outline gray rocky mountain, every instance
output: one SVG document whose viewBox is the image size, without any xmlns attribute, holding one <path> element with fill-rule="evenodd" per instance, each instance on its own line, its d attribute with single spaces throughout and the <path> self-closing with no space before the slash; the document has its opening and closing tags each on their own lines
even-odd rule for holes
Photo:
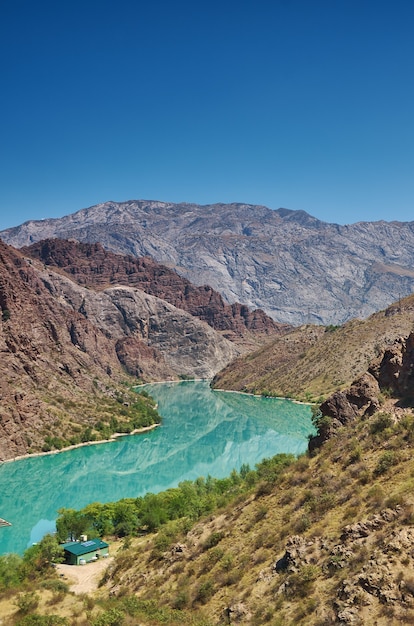
<svg viewBox="0 0 414 626">
<path fill-rule="evenodd" d="M 320 221 L 304 212 L 284 209 L 272 210 L 262 206 L 242 204 L 216 204 L 212 205 L 180 204 L 141 200 L 118 203 L 108 202 L 88 208 L 62 218 L 33 221 L 0 232 L 0 238 L 16 247 L 26 246 L 45 238 L 74 238 L 83 242 L 99 242 L 111 252 L 151 257 L 174 269 L 197 285 L 207 284 L 220 292 L 228 303 L 238 301 L 254 308 L 261 308 L 277 321 L 298 324 L 305 322 L 338 324 L 354 317 L 364 318 L 414 290 L 414 222 L 364 222 L 341 226 Z"/>
<path fill-rule="evenodd" d="M 119 358 L 119 346 L 124 344 L 126 339 L 131 338 L 138 339 L 161 355 L 170 371 L 182 375 L 192 377 L 208 378 L 212 376 L 240 353 L 239 349 L 205 323 L 186 312 L 157 297 L 152 296 L 132 287 L 119 285 L 100 291 L 94 291 L 81 286 L 62 275 L 45 269 L 39 272 L 39 276 L 43 281 L 51 295 L 72 310 L 80 313 L 109 339 L 116 344 Z M 82 345 L 72 337 L 75 343 L 80 349 L 84 349 Z"/>
</svg>

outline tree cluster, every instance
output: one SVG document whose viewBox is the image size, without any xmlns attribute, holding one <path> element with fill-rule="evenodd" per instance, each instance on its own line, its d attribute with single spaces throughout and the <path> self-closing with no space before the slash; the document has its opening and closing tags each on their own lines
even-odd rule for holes
<svg viewBox="0 0 414 626">
<path fill-rule="evenodd" d="M 193 481 L 183 481 L 176 487 L 157 494 L 149 493 L 142 497 L 123 499 L 117 502 L 103 503 L 92 503 L 80 510 L 60 509 L 57 524 L 57 536 L 60 541 L 77 540 L 84 534 L 95 537 L 114 535 L 120 537 L 155 531 L 169 521 L 186 518 L 191 522 L 225 505 L 240 494 L 246 492 L 259 482 L 273 483 L 284 468 L 294 461 L 295 456 L 287 454 L 280 454 L 270 459 L 265 459 L 252 470 L 245 463 L 239 471 L 234 470 L 228 478 L 201 477 Z"/>
</svg>

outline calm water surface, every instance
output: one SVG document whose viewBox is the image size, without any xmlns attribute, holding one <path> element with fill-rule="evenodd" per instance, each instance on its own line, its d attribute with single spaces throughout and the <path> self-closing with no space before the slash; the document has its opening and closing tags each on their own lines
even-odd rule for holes
<svg viewBox="0 0 414 626">
<path fill-rule="evenodd" d="M 241 394 L 212 391 L 207 381 L 146 385 L 145 389 L 156 399 L 163 422 L 161 427 L 148 433 L 122 438 L 107 444 L 86 446 L 57 454 L 29 458 L 0 465 L 0 516 L 11 522 L 13 526 L 0 528 L 0 554 L 23 551 L 47 532 L 54 531 L 58 508 L 80 508 L 94 501 L 106 502 L 126 497 L 142 496 L 149 491 L 155 493 L 177 485 L 181 481 L 202 476 L 225 477 L 246 462 L 252 467 L 262 459 L 283 452 L 298 454 L 306 450 L 308 434 L 312 431 L 310 407 L 279 399 L 268 399 Z"/>
</svg>

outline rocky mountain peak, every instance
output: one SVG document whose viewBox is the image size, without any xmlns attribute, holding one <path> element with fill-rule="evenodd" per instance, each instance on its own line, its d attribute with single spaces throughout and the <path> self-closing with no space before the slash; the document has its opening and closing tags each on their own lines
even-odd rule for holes
<svg viewBox="0 0 414 626">
<path fill-rule="evenodd" d="M 320 324 L 338 324 L 355 317 L 363 318 L 412 292 L 414 287 L 414 223 L 384 222 L 364 222 L 343 226 L 321 222 L 304 211 L 272 210 L 264 206 L 239 203 L 204 205 L 138 200 L 123 202 L 108 202 L 84 209 L 60 219 L 34 221 L 0 232 L 4 241 L 16 247 L 26 246 L 46 238 L 71 238 L 90 243 L 100 242 L 105 249 L 115 253 L 151 258 L 165 265 L 198 286 L 209 285 L 222 296 L 227 305 L 239 302 L 253 309 L 261 309 L 276 321 L 296 325 L 308 322 Z"/>
</svg>

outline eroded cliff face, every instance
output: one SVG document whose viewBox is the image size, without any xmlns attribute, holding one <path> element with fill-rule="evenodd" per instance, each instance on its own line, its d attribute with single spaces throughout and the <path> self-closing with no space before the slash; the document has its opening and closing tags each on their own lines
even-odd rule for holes
<svg viewBox="0 0 414 626">
<path fill-rule="evenodd" d="M 48 408 L 47 395 L 60 396 L 61 400 L 75 398 L 82 392 L 94 396 L 93 378 L 98 375 L 102 383 L 112 387 L 123 372 L 113 347 L 101 331 L 96 328 L 81 315 L 51 296 L 35 268 L 29 265 L 16 251 L 0 242 L 0 302 L 2 319 L 0 323 L 0 392 L 1 396 L 0 413 L 0 460 L 26 452 L 33 443 L 43 441 L 46 431 L 53 429 L 55 418 Z M 84 350 L 80 350 L 71 339 L 75 334 L 84 345 Z"/>
<path fill-rule="evenodd" d="M 125 285 L 137 288 L 153 296 L 160 298 L 200 319 L 232 340 L 246 339 L 251 335 L 255 337 L 285 333 L 290 327 L 285 324 L 278 324 L 261 310 L 252 310 L 248 307 L 237 302 L 230 305 L 225 303 L 220 294 L 208 285 L 196 286 L 169 268 L 156 262 L 150 258 L 138 258 L 131 256 L 124 256 L 107 251 L 98 243 L 92 244 L 56 239 L 47 239 L 22 249 L 23 253 L 38 259 L 51 268 L 58 268 L 79 284 L 100 290 L 114 284 Z"/>
<path fill-rule="evenodd" d="M 115 286 L 96 292 L 80 286 L 62 275 L 49 271 L 41 271 L 40 275 L 52 295 L 72 309 L 78 312 L 118 348 L 118 355 L 124 355 L 127 345 L 130 359 L 133 342 L 138 346 L 143 344 L 162 357 L 168 377 L 183 375 L 191 377 L 210 378 L 221 368 L 240 353 L 236 345 L 226 339 L 215 331 L 208 325 L 184 311 L 160 299 L 132 287 L 122 286 Z M 82 351 L 86 350 L 82 338 L 72 331 L 72 338 Z M 146 370 L 147 378 L 155 379 L 154 375 L 148 376 L 152 363 Z M 141 362 L 144 355 L 151 356 L 149 351 L 141 351 Z M 126 358 L 123 366 L 128 362 Z"/>
<path fill-rule="evenodd" d="M 36 261 L 25 258 L 22 254 L 0 241 L 0 460 L 14 457 L 30 450 L 38 450 L 46 436 L 78 429 L 79 425 L 91 425 L 96 418 L 92 409 L 96 403 L 122 396 L 121 382 L 135 382 L 137 377 L 148 380 L 176 379 L 181 375 L 209 377 L 240 352 L 238 348 L 204 322 L 162 300 L 131 287 L 114 286 L 96 291 L 79 285 L 65 276 L 49 270 Z"/>
</svg>

